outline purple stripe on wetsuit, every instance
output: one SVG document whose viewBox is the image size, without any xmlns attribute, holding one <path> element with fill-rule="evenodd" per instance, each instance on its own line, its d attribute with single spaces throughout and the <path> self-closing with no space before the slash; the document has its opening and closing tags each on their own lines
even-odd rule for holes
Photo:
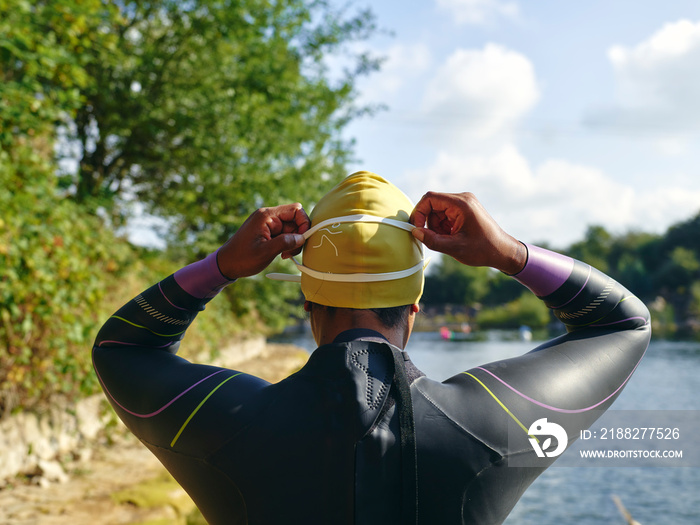
<svg viewBox="0 0 700 525">
<path fill-rule="evenodd" d="M 576 299 L 579 295 L 585 288 L 588 283 L 591 276 L 592 271 L 592 267 L 589 266 L 588 273 L 588 275 L 584 283 L 579 290 L 579 291 L 563 304 L 556 306 L 552 306 L 551 308 L 555 310 L 560 309 L 567 305 Z"/>
<path fill-rule="evenodd" d="M 221 272 L 217 263 L 217 252 L 212 253 L 205 258 L 189 265 L 177 271 L 174 275 L 175 280 L 182 289 L 194 297 L 202 299 L 207 298 L 212 298 L 217 294 L 227 285 L 235 281 L 227 279 Z"/>
<path fill-rule="evenodd" d="M 648 348 L 648 343 L 644 352 L 635 366 L 623 382 L 610 394 L 599 402 L 584 408 L 576 409 L 567 409 L 555 407 L 536 400 L 524 394 L 496 375 L 492 372 L 482 367 L 476 367 L 476 368 L 485 372 L 497 380 L 505 386 L 521 397 L 539 406 L 556 412 L 573 414 L 580 413 L 592 410 L 598 407 L 607 401 L 621 390 L 627 383 L 636 370 L 640 363 Z"/>
<path fill-rule="evenodd" d="M 556 291 L 568 278 L 571 274 L 574 266 L 574 259 L 533 245 L 526 244 L 528 251 L 528 259 L 524 268 L 517 274 L 513 276 L 516 280 L 528 288 L 538 297 L 544 297 Z"/>
<path fill-rule="evenodd" d="M 132 411 L 128 409 L 123 405 L 119 403 L 106 386 L 100 375 L 97 367 L 94 367 L 97 376 L 104 391 L 114 402 L 117 405 L 126 412 L 136 417 L 143 418 L 150 418 L 157 415 L 173 404 L 173 403 L 203 382 L 216 375 L 225 371 L 224 369 L 220 369 L 196 382 L 175 396 L 158 409 L 152 412 L 143 414 Z"/>
<path fill-rule="evenodd" d="M 158 287 L 163 297 L 170 305 L 179 310 L 190 312 L 191 310 L 184 308 L 178 306 L 173 303 L 170 300 L 166 295 L 162 288 L 162 284 L 159 281 L 158 286 Z"/>
</svg>

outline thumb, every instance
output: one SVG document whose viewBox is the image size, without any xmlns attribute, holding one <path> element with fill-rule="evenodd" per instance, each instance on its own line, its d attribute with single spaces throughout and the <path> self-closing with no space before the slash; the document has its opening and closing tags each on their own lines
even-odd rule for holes
<svg viewBox="0 0 700 525">
<path fill-rule="evenodd" d="M 425 246 L 431 250 L 442 253 L 446 253 L 450 246 L 450 235 L 440 235 L 427 228 L 415 228 L 411 231 L 415 238 L 422 242 Z"/>
<path fill-rule="evenodd" d="M 437 234 L 429 229 L 416 227 L 412 231 L 413 236 L 421 242 L 427 247 L 434 250 L 437 242 Z"/>
<path fill-rule="evenodd" d="M 267 244 L 267 248 L 272 256 L 285 252 L 294 250 L 303 246 L 305 239 L 303 235 L 295 233 L 288 233 L 284 234 L 281 234 L 271 239 Z"/>
</svg>

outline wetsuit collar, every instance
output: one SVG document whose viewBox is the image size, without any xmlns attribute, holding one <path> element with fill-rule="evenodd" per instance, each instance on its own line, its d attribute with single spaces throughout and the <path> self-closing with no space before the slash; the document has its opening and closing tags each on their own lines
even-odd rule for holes
<svg viewBox="0 0 700 525">
<path fill-rule="evenodd" d="M 354 328 L 342 332 L 336 336 L 332 343 L 344 343 L 359 340 L 365 340 L 385 343 L 389 343 L 385 336 L 377 331 L 365 328 Z"/>
</svg>

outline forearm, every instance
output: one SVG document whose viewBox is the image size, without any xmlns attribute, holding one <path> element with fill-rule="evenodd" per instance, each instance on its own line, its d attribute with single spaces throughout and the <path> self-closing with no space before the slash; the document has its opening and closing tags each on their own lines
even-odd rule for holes
<svg viewBox="0 0 700 525">
<path fill-rule="evenodd" d="M 551 309 L 556 317 L 566 325 L 568 332 L 588 327 L 594 328 L 605 327 L 615 330 L 635 329 L 649 324 L 649 312 L 643 303 L 616 281 L 587 264 L 557 253 L 528 244 L 528 260 L 523 270 L 513 277 L 527 287 Z"/>
<path fill-rule="evenodd" d="M 140 294 L 126 304 L 110 317 L 98 333 L 94 347 L 109 348 L 135 346 L 175 351 L 185 332 L 196 316 L 221 289 L 231 282 L 221 274 L 216 263 L 216 252 L 206 258 L 185 267 Z"/>
</svg>

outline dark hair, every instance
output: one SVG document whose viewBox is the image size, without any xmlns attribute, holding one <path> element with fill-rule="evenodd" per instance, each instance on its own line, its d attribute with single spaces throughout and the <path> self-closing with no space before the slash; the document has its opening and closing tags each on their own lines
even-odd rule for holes
<svg viewBox="0 0 700 525">
<path fill-rule="evenodd" d="M 408 319 L 410 305 L 404 305 L 402 306 L 370 309 L 387 328 L 394 328 L 401 324 L 405 324 Z"/>
<path fill-rule="evenodd" d="M 407 322 L 411 304 L 393 307 L 366 309 L 377 316 L 377 317 L 382 324 L 388 328 L 394 328 Z M 312 308 L 321 307 L 325 309 L 331 316 L 340 308 L 322 305 L 310 302 Z"/>
</svg>

